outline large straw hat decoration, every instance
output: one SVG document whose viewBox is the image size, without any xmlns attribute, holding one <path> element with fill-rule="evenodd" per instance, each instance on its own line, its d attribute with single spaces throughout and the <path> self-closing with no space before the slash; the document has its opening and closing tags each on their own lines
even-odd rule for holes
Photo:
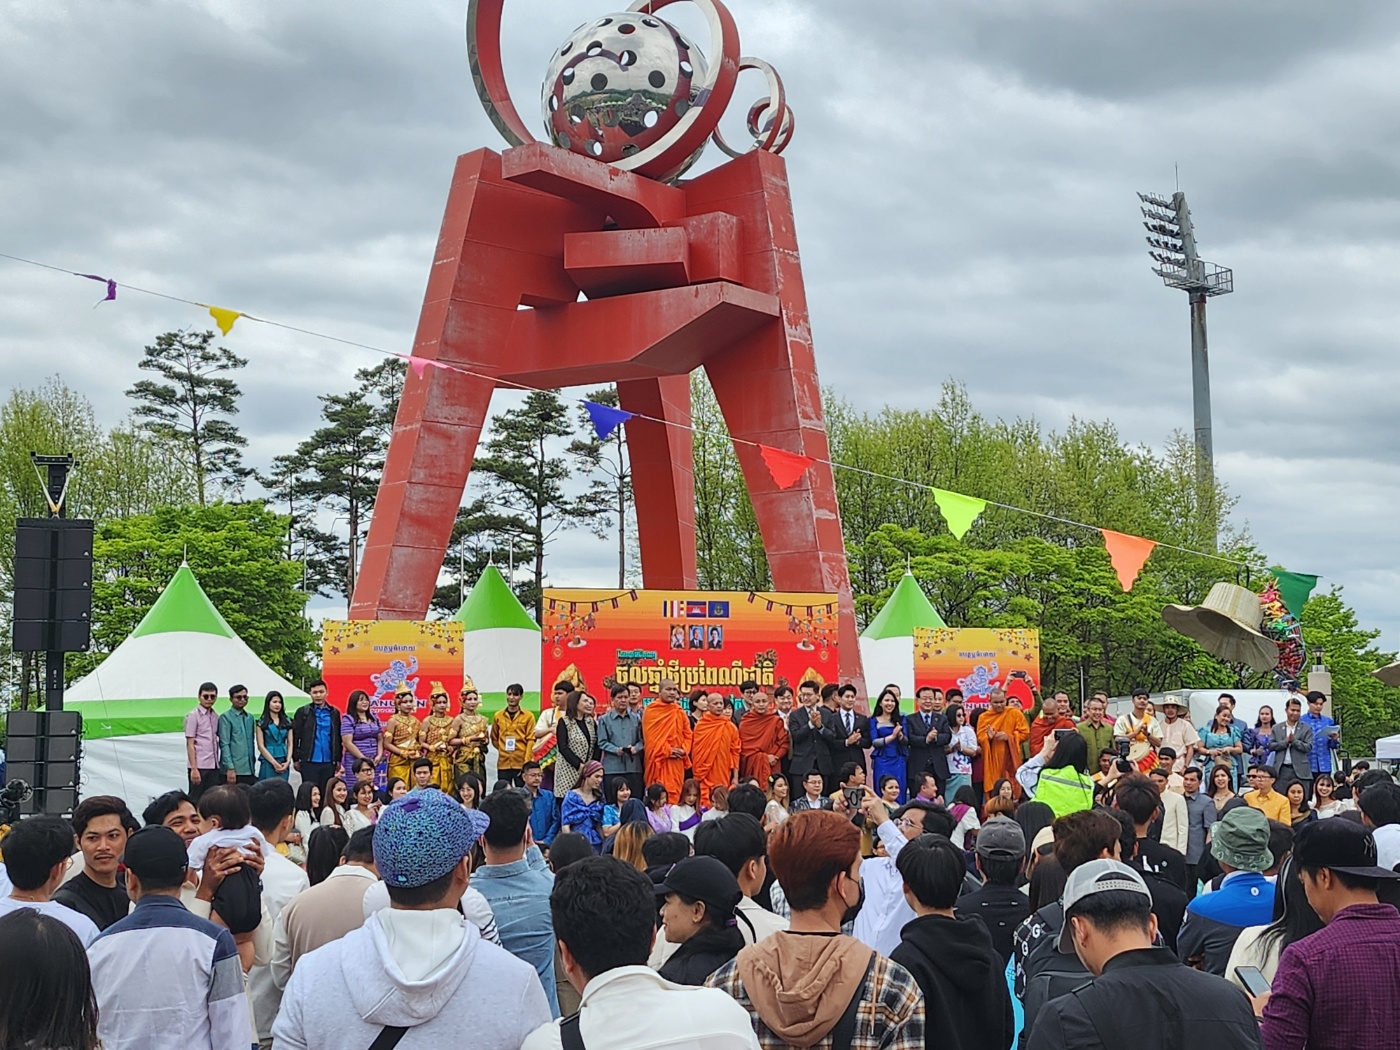
<svg viewBox="0 0 1400 1050">
<path fill-rule="evenodd" d="M 1176 631 L 1194 639 L 1208 652 L 1228 662 L 1249 664 L 1255 671 L 1264 672 L 1274 668 L 1279 660 L 1278 644 L 1261 633 L 1262 611 L 1258 595 L 1246 588 L 1235 584 L 1221 582 L 1213 585 L 1204 602 L 1196 606 L 1170 605 L 1163 609 L 1162 618 Z"/>
<path fill-rule="evenodd" d="M 1372 676 L 1378 679 L 1384 684 L 1388 686 L 1400 686 L 1400 662 L 1396 662 L 1371 672 Z"/>
</svg>

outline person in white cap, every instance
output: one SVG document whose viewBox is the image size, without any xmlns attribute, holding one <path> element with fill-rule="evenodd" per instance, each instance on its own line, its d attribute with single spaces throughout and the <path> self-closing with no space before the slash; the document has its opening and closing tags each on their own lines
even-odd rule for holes
<svg viewBox="0 0 1400 1050">
<path fill-rule="evenodd" d="M 1037 1015 L 1028 1050 L 1178 1050 L 1184 1046 L 1209 1045 L 1215 1050 L 1261 1050 L 1261 1040 L 1251 1004 L 1242 991 L 1220 978 L 1182 965 L 1168 948 L 1152 946 L 1157 932 L 1150 893 L 1140 873 L 1118 861 L 1100 858 L 1081 865 L 1070 874 L 1062 900 L 1066 920 L 1058 941 L 1062 951 L 1073 950 L 1096 980 L 1047 1003 Z"/>
</svg>

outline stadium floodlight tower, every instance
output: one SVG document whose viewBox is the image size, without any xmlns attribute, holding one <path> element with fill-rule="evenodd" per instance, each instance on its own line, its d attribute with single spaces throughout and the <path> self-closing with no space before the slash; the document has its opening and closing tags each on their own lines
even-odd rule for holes
<svg viewBox="0 0 1400 1050">
<path fill-rule="evenodd" d="M 1155 194 L 1139 193 L 1151 257 L 1157 264 L 1153 270 L 1168 287 L 1187 291 L 1190 311 L 1194 430 L 1199 507 L 1211 517 L 1210 539 L 1213 550 L 1215 537 L 1213 449 L 1206 319 L 1206 299 L 1233 292 L 1233 275 L 1230 269 L 1199 258 L 1189 207 L 1184 194 L 1178 191 L 1168 199 Z"/>
</svg>

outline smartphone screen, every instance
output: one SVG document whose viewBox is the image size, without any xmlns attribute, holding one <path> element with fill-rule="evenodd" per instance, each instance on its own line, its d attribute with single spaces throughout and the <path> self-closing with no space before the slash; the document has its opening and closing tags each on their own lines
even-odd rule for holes
<svg viewBox="0 0 1400 1050">
<path fill-rule="evenodd" d="M 1058 741 L 1065 738 L 1067 736 L 1078 732 L 1074 729 L 1056 729 L 1054 732 L 1054 739 Z"/>
<path fill-rule="evenodd" d="M 847 805 L 853 809 L 859 809 L 863 800 L 863 790 L 858 787 L 854 788 L 846 788 L 845 791 Z"/>
<path fill-rule="evenodd" d="M 1235 970 L 1235 975 L 1251 996 L 1258 996 L 1270 991 L 1270 985 L 1258 968 L 1251 966 L 1237 966 Z"/>
</svg>

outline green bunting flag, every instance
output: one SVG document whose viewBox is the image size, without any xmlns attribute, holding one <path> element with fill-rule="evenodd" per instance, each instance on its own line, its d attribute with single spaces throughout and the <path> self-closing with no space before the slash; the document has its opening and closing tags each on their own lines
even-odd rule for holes
<svg viewBox="0 0 1400 1050">
<path fill-rule="evenodd" d="M 1271 571 L 1275 579 L 1279 594 L 1290 613 L 1295 617 L 1301 619 L 1305 604 L 1318 582 L 1318 576 L 1291 572 L 1275 567 Z"/>
<path fill-rule="evenodd" d="M 987 504 L 985 500 L 945 490 L 933 488 L 936 503 L 954 537 L 961 540 L 971 526 L 984 510 Z"/>
</svg>

